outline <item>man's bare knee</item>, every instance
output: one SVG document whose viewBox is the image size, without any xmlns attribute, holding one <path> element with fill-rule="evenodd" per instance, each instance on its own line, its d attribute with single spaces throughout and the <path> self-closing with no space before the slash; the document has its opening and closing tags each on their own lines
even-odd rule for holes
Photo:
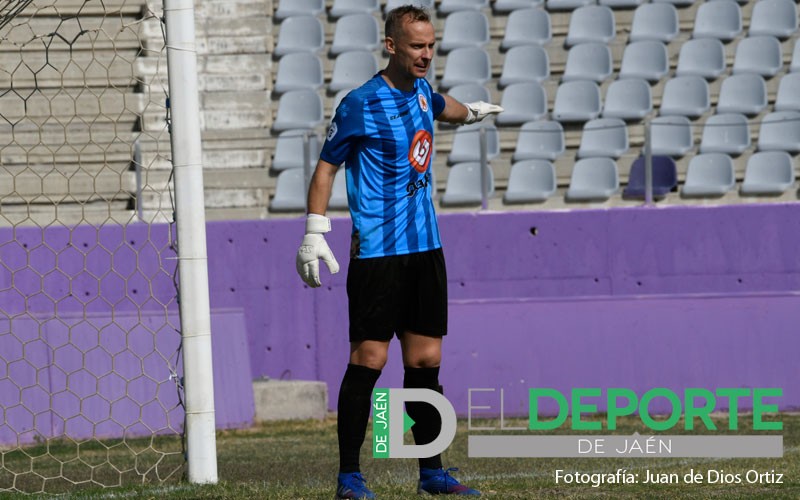
<svg viewBox="0 0 800 500">
<path fill-rule="evenodd" d="M 377 370 L 382 370 L 387 361 L 388 355 L 388 342 L 370 341 L 365 341 L 351 344 L 350 363 L 368 367 Z"/>
</svg>

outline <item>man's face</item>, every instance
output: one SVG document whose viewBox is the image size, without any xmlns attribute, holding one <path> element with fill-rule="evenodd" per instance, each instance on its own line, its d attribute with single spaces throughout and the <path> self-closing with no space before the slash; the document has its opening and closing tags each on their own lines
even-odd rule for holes
<svg viewBox="0 0 800 500">
<path fill-rule="evenodd" d="M 432 23 L 420 21 L 410 22 L 406 21 L 402 25 L 400 32 L 393 38 L 387 37 L 386 42 L 387 51 L 400 68 L 404 69 L 409 75 L 415 78 L 425 78 L 434 55 L 435 33 Z"/>
</svg>

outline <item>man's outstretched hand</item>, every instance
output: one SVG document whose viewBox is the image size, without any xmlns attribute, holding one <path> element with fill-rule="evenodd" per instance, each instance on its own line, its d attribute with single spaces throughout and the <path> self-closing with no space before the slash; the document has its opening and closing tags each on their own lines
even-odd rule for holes
<svg viewBox="0 0 800 500">
<path fill-rule="evenodd" d="M 464 104 L 468 111 L 467 117 L 463 123 L 470 124 L 482 120 L 491 114 L 497 114 L 503 112 L 504 110 L 501 106 L 481 101 L 478 101 Z"/>
</svg>

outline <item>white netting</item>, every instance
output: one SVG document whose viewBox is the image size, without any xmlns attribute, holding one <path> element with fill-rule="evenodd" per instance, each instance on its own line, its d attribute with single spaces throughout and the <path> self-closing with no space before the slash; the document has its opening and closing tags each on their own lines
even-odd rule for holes
<svg viewBox="0 0 800 500">
<path fill-rule="evenodd" d="M 177 265 L 169 190 L 169 140 L 166 98 L 166 59 L 161 19 L 147 8 L 145 0 L 36 0 L 0 3 L 0 491 L 59 493 L 78 486 L 112 486 L 132 482 L 154 482 L 179 477 L 184 466 L 182 445 L 183 411 L 180 398 L 180 338 L 175 277 Z M 162 117 L 144 126 L 144 115 Z M 152 172 L 141 158 L 161 168 Z M 144 73 L 141 67 L 163 69 Z M 150 200 L 146 211 L 139 202 Z"/>
</svg>

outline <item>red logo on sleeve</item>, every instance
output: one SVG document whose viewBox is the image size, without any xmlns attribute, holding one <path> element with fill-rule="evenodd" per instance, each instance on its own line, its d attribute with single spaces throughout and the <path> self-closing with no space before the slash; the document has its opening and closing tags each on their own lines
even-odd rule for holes
<svg viewBox="0 0 800 500">
<path fill-rule="evenodd" d="M 416 171 L 423 173 L 427 170 L 431 158 L 432 152 L 433 142 L 431 134 L 425 130 L 420 130 L 416 132 L 411 144 L 408 155 L 409 161 Z"/>
</svg>

